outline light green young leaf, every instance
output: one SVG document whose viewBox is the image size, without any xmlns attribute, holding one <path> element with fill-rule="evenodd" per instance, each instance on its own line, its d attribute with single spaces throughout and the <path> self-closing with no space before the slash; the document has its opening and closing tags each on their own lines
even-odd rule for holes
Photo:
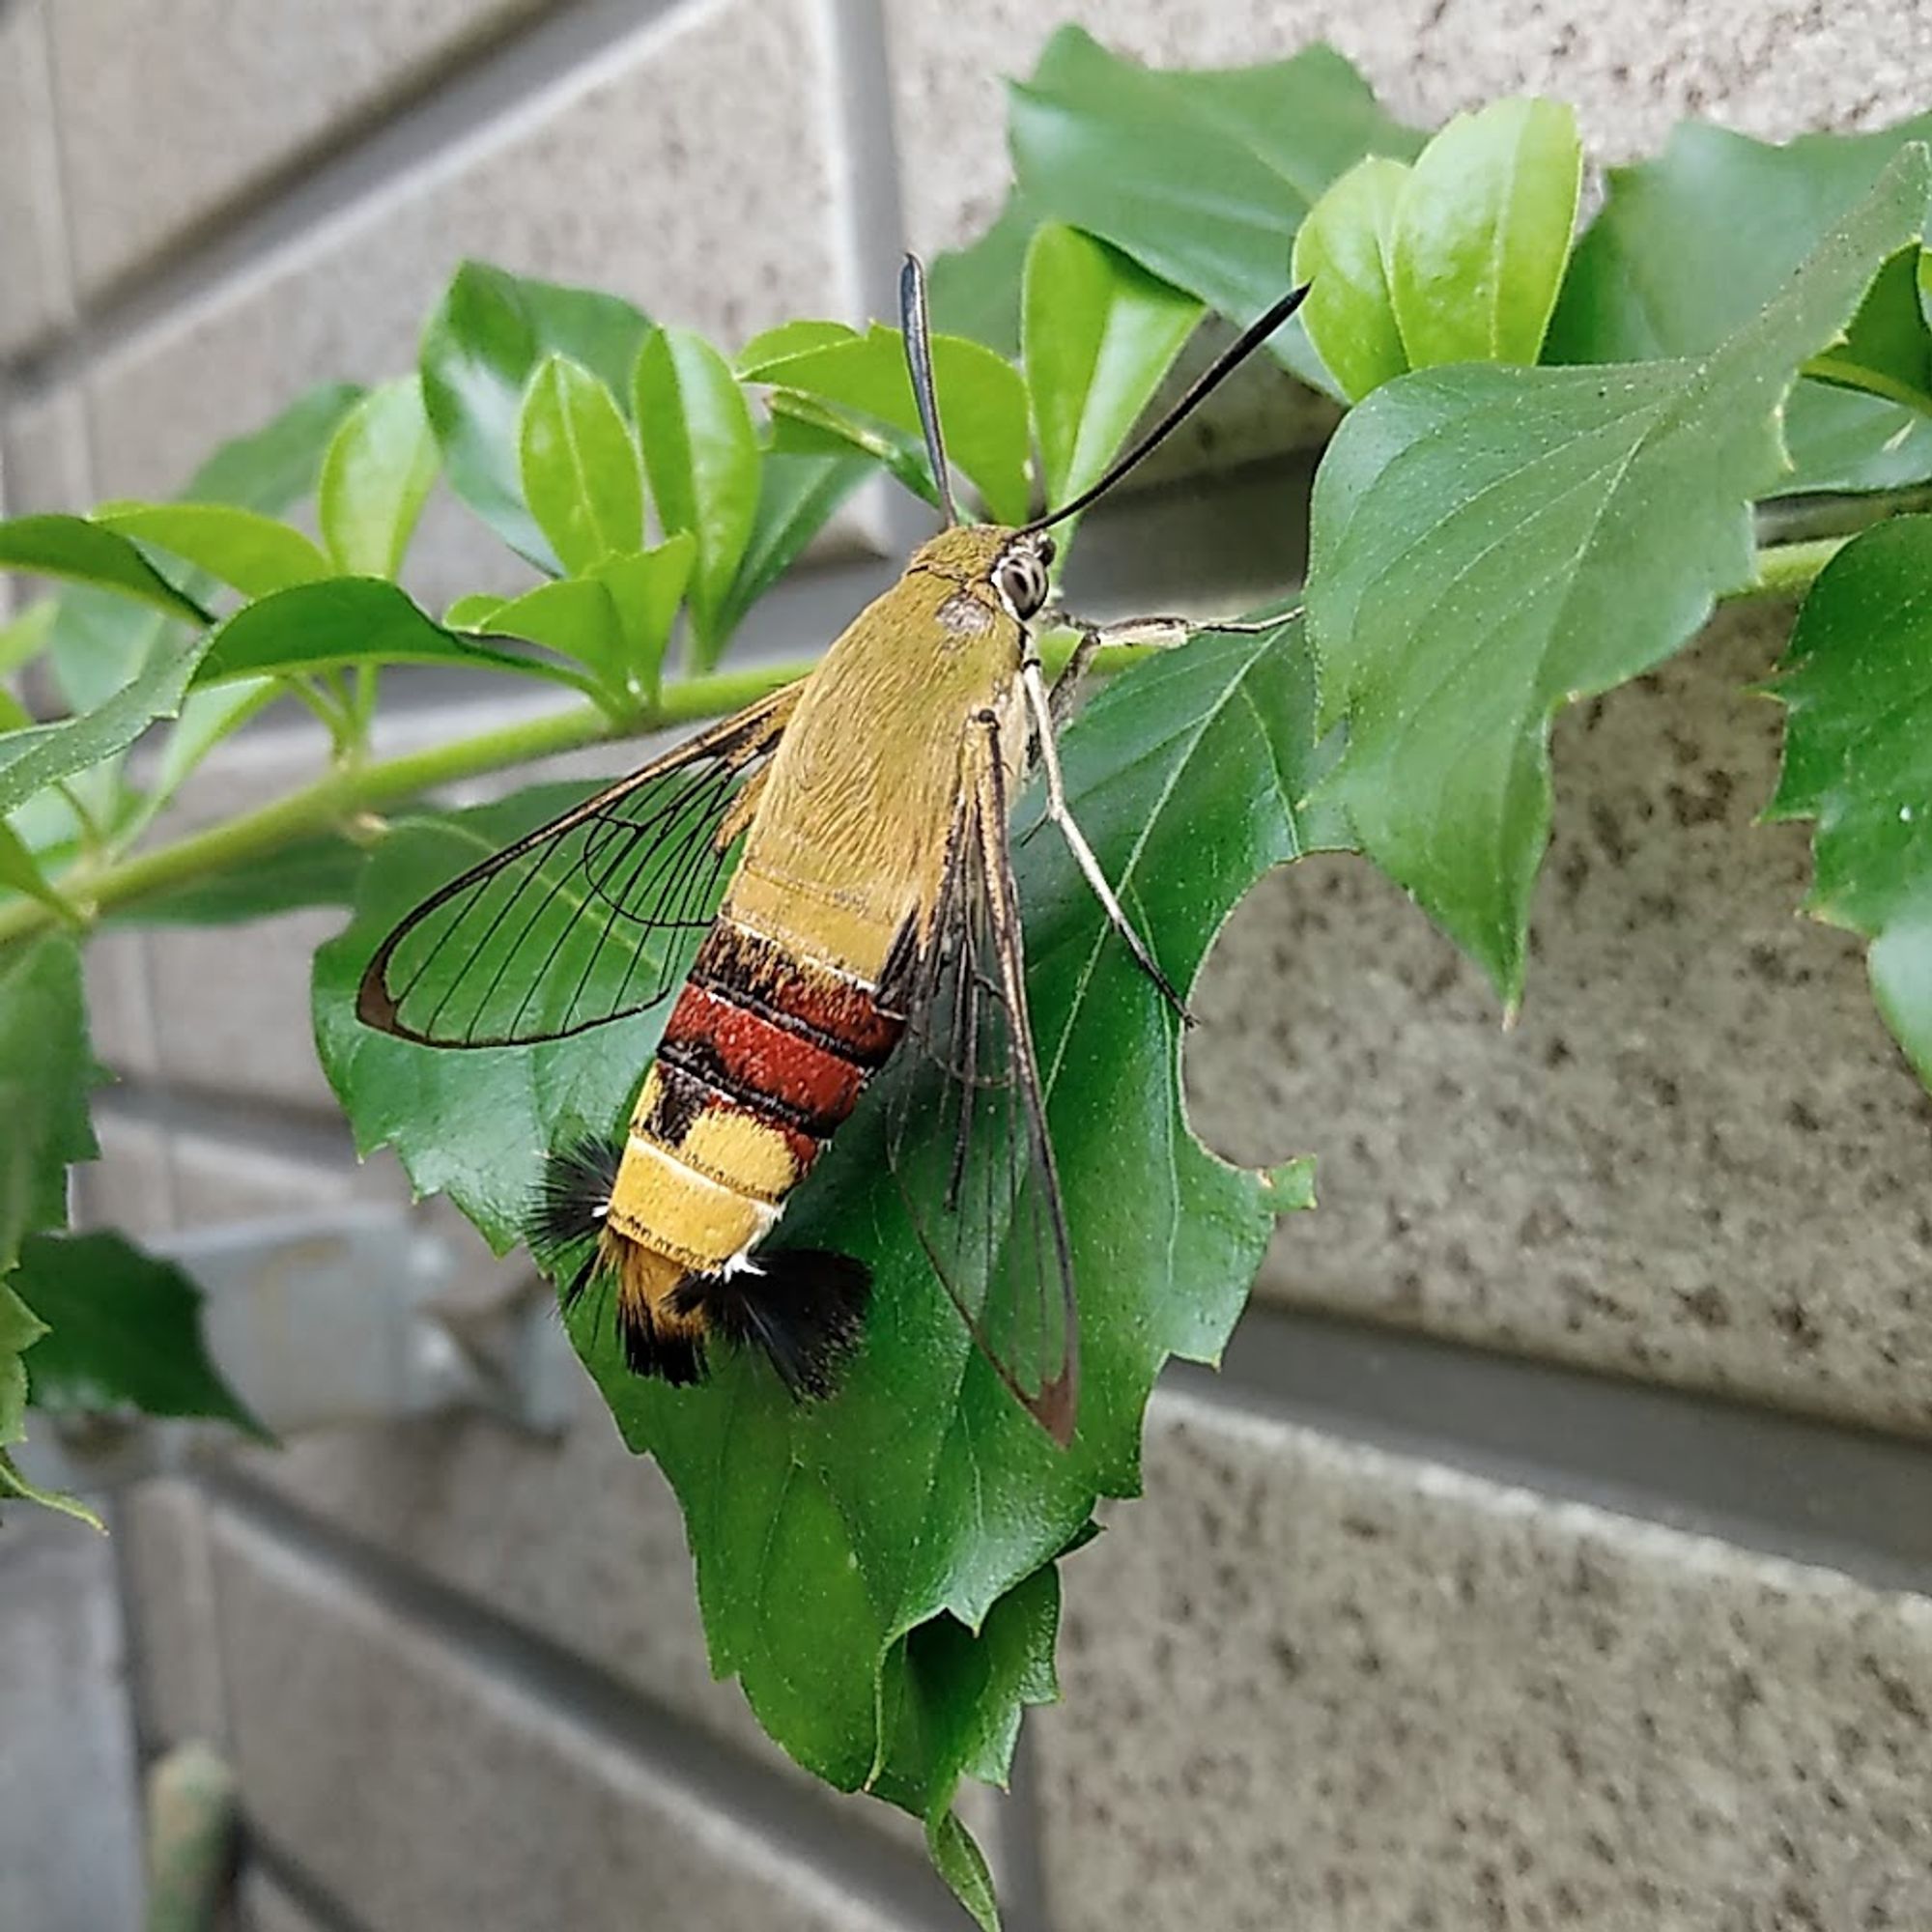
<svg viewBox="0 0 1932 1932">
<path fill-rule="evenodd" d="M 411 662 L 495 668 L 581 686 L 575 674 L 544 661 L 496 649 L 440 626 L 392 583 L 369 578 L 334 578 L 286 590 L 243 608 L 210 635 L 193 671 L 193 686 L 203 688 L 240 677 L 284 676 L 368 663 Z"/>
<path fill-rule="evenodd" d="M 1575 249 L 1548 335 L 1546 359 L 1558 362 L 1613 362 L 1706 355 L 1772 299 L 1828 229 L 1864 196 L 1903 145 L 1932 138 L 1932 114 L 1871 135 L 1805 135 L 1783 146 L 1771 145 L 1703 123 L 1682 123 L 1657 159 L 1609 171 L 1605 203 Z M 1795 468 L 1772 481 L 1771 494 L 1892 488 L 1932 476 L 1932 429 L 1910 408 L 1806 381 L 1790 397 L 1784 431 Z"/>
<path fill-rule="evenodd" d="M 780 390 L 769 396 L 770 433 L 769 454 L 782 458 L 830 461 L 857 456 L 895 478 L 908 492 L 937 510 L 941 501 L 921 437 L 900 430 L 877 426 L 831 407 L 814 397 Z"/>
<path fill-rule="evenodd" d="M 171 502 L 114 504 L 96 510 L 92 520 L 105 528 L 164 549 L 251 600 L 296 584 L 317 581 L 332 574 L 329 560 L 302 532 L 271 517 L 248 509 L 219 503 Z"/>
<path fill-rule="evenodd" d="M 628 400 L 630 372 L 651 323 L 630 303 L 608 294 L 543 282 L 471 261 L 460 266 L 425 332 L 419 358 L 426 411 L 441 449 L 445 475 L 455 495 L 480 516 L 510 546 L 548 572 L 559 569 L 558 558 L 526 504 L 520 479 L 518 421 L 530 376 L 548 353 L 559 352 L 598 376 L 618 397 Z"/>
<path fill-rule="evenodd" d="M 197 626 L 211 621 L 208 611 L 162 578 L 132 542 L 86 518 L 60 514 L 43 514 L 0 521 L 0 570 L 11 569 L 68 580 L 104 589 Z"/>
<path fill-rule="evenodd" d="M 1026 387 L 1017 371 L 982 344 L 938 334 L 932 340 L 934 379 L 951 459 L 980 491 L 994 519 L 1014 525 L 1026 521 L 1030 500 L 1027 468 L 1029 432 Z M 833 325 L 816 325 L 823 333 L 808 347 L 796 333 L 762 338 L 748 345 L 737 365 L 740 377 L 875 418 L 909 437 L 918 437 L 921 428 L 898 330 L 873 324 L 863 336 L 846 328 L 830 335 Z"/>
<path fill-rule="evenodd" d="M 1234 70 L 1154 71 L 1110 53 L 1078 27 L 1065 27 L 1049 41 L 1033 76 L 1011 89 L 1009 132 L 1020 192 L 1037 218 L 1059 220 L 1111 242 L 1164 281 L 1194 294 L 1228 321 L 1244 325 L 1284 295 L 1295 231 L 1327 185 L 1369 153 L 1411 159 L 1423 137 L 1385 115 L 1356 70 L 1330 47 L 1314 45 L 1288 61 Z M 1310 381 L 1322 374 L 1301 331 L 1284 330 L 1270 343 L 1270 352 Z"/>
<path fill-rule="evenodd" d="M 761 454 L 761 476 L 755 520 L 735 579 L 719 619 L 727 637 L 875 468 L 867 458 L 840 451 L 833 454 L 789 455 L 769 448 Z"/>
<path fill-rule="evenodd" d="M 30 1405 L 45 1411 L 69 1413 L 135 1409 L 150 1415 L 223 1420 L 264 1440 L 268 1433 L 225 1381 L 208 1354 L 201 1331 L 201 1292 L 178 1266 L 134 1248 L 119 1234 L 101 1232 L 73 1236 L 33 1236 L 23 1242 L 18 1266 L 8 1284 L 50 1331 L 37 1345 L 26 1364 Z"/>
<path fill-rule="evenodd" d="M 425 412 L 420 378 L 409 375 L 371 391 L 341 424 L 324 455 L 318 490 L 318 517 L 323 538 L 336 568 L 345 574 L 395 579 L 439 468 L 439 450 Z"/>
<path fill-rule="evenodd" d="M 696 660 L 701 669 L 714 667 L 729 635 L 720 628 L 725 602 L 756 518 L 760 452 L 749 406 L 729 364 L 702 337 L 688 329 L 666 327 L 653 332 L 640 351 L 634 376 L 634 410 L 645 469 L 660 524 L 668 535 L 689 534 L 696 546 L 689 582 L 689 606 Z"/>
<path fill-rule="evenodd" d="M 1389 282 L 1389 264 L 1395 237 L 1396 213 L 1410 170 L 1402 162 L 1382 156 L 1368 156 L 1334 183 L 1316 205 L 1295 235 L 1292 278 L 1310 287 L 1298 315 L 1312 343 L 1342 395 L 1352 404 L 1409 367 Z"/>
<path fill-rule="evenodd" d="M 1803 606 L 1775 693 L 1788 708 L 1782 774 L 1766 817 L 1816 819 L 1814 880 L 1805 907 L 1813 916 L 1869 938 L 1868 971 L 1879 1009 L 1924 1083 L 1932 1087 L 1932 518 L 1918 516 L 1884 524 L 1856 537 L 1823 571 Z"/>
<path fill-rule="evenodd" d="M 36 600 L 0 627 L 0 676 L 8 675 L 39 655 L 50 639 L 59 611 L 59 599 L 44 595 Z"/>
<path fill-rule="evenodd" d="M 34 854 L 6 821 L 0 818 L 0 887 L 32 896 L 65 918 L 72 917 L 72 909 L 51 883 Z"/>
<path fill-rule="evenodd" d="M 1106 244 L 1057 223 L 1038 228 L 1026 259 L 1023 300 L 1024 363 L 1041 461 L 1043 492 L 1050 507 L 1065 504 L 1100 477 L 1152 397 L 1204 313 L 1200 300 L 1160 281 Z"/>
<path fill-rule="evenodd" d="M 929 306 L 933 329 L 980 341 L 1011 361 L 1020 355 L 1021 294 L 1026 255 L 1040 219 L 1015 186 L 992 225 L 975 242 L 959 249 L 940 252 L 931 262 L 929 271 Z"/>
<path fill-rule="evenodd" d="M 1521 992 L 1528 898 L 1548 837 L 1550 804 L 1548 730 L 1557 705 L 1608 689 L 1664 660 L 1701 625 L 1719 592 L 1748 582 L 1754 561 L 1748 502 L 1774 483 L 1784 460 L 1777 413 L 1799 367 L 1843 327 L 1879 265 L 1918 230 L 1929 187 L 1925 150 L 1904 153 L 1767 308 L 1718 350 L 1698 359 L 1608 369 L 1464 368 L 1410 374 L 1379 389 L 1345 420 L 1317 477 L 1307 602 L 1328 718 L 1348 717 L 1349 746 L 1326 793 L 1349 813 L 1365 850 L 1482 964 L 1511 1006 Z"/>
<path fill-rule="evenodd" d="M 610 554 L 637 550 L 642 542 L 643 503 L 637 446 L 611 390 L 587 368 L 554 353 L 538 365 L 526 396 L 518 426 L 521 481 L 529 509 L 566 572 L 578 575 Z"/>
<path fill-rule="evenodd" d="M 1413 369 L 1467 361 L 1532 364 L 1537 360 L 1569 257 L 1580 185 L 1581 146 L 1571 108 L 1545 99 L 1504 99 L 1448 122 L 1417 157 L 1397 199 L 1388 278 L 1407 361 Z"/>
</svg>

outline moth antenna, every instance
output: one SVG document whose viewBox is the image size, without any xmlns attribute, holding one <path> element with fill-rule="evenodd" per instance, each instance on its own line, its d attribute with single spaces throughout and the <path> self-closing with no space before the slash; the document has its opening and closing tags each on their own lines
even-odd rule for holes
<svg viewBox="0 0 1932 1932">
<path fill-rule="evenodd" d="M 786 1250 L 759 1254 L 754 1263 L 724 1274 L 690 1277 L 670 1297 L 673 1310 L 701 1319 L 706 1328 L 737 1346 L 754 1346 L 764 1354 L 790 1394 L 801 1401 L 830 1395 L 844 1363 L 860 1338 L 871 1285 L 869 1268 L 855 1258 L 829 1250 Z"/>
<path fill-rule="evenodd" d="M 1308 294 L 1310 284 L 1303 284 L 1285 295 L 1261 316 L 1202 373 L 1173 407 L 1137 443 L 1116 460 L 1100 478 L 1075 498 L 1024 526 L 1024 533 L 1038 532 L 1087 508 L 1102 497 L 1179 427 L 1221 383 L 1254 353 L 1294 313 Z"/>
<path fill-rule="evenodd" d="M 900 277 L 900 316 L 908 371 L 946 526 L 951 527 L 959 524 L 945 450 L 932 367 L 927 298 L 924 269 L 918 255 L 907 254 Z"/>
</svg>

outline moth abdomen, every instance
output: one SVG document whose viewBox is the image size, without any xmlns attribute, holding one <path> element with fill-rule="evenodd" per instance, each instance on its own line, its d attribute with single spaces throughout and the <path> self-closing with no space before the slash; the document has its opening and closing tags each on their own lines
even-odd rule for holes
<svg viewBox="0 0 1932 1932">
<path fill-rule="evenodd" d="M 855 1258 L 833 1251 L 778 1249 L 724 1274 L 689 1277 L 672 1294 L 672 1308 L 700 1320 L 707 1333 L 736 1346 L 756 1346 L 795 1399 L 820 1398 L 832 1393 L 839 1370 L 859 1341 L 871 1286 L 869 1269 Z"/>
</svg>

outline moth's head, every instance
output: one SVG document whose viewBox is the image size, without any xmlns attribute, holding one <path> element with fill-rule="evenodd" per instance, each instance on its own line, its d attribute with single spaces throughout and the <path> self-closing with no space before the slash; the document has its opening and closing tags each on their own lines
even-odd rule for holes
<svg viewBox="0 0 1932 1932">
<path fill-rule="evenodd" d="M 968 525 L 948 528 L 922 546 L 912 560 L 912 567 L 952 579 L 966 588 L 990 587 L 1003 607 L 1017 622 L 1027 622 L 1046 604 L 1050 591 L 1048 571 L 1056 553 L 1051 534 L 988 525 Z"/>
</svg>

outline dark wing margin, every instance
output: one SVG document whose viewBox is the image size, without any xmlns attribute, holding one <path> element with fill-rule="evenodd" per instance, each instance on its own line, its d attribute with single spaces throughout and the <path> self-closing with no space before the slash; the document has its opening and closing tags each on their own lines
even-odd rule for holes
<svg viewBox="0 0 1932 1932">
<path fill-rule="evenodd" d="M 1063 1447 L 1074 1434 L 1078 1391 L 1078 1328 L 1071 1252 L 1028 1014 L 1019 905 L 1009 858 L 1007 787 L 995 723 L 987 713 L 974 723 L 962 752 L 962 787 L 946 881 L 932 933 L 922 953 L 880 987 L 880 999 L 907 1013 L 910 1050 L 899 1054 L 886 1104 L 886 1151 L 919 1240 L 980 1350 L 1015 1398 Z"/>
<path fill-rule="evenodd" d="M 424 1044 L 472 1048 L 533 1043 L 561 1037 L 643 1010 L 668 996 L 684 979 L 691 941 L 713 922 L 743 813 L 733 813 L 756 769 L 776 747 L 804 688 L 793 684 L 728 718 L 461 874 L 417 906 L 383 942 L 364 972 L 357 998 L 357 1017 L 372 1028 Z"/>
</svg>

